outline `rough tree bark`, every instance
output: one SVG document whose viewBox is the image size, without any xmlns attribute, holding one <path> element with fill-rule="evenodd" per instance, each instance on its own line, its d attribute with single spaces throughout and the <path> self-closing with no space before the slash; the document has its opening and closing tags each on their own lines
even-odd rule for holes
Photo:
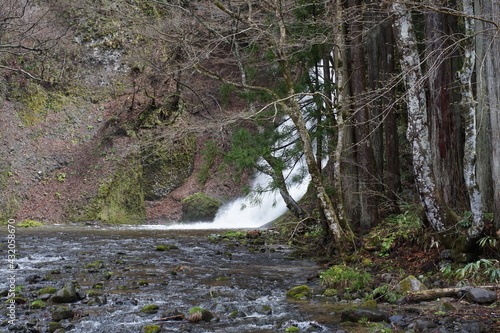
<svg viewBox="0 0 500 333">
<path fill-rule="evenodd" d="M 394 28 L 400 55 L 400 63 L 406 89 L 408 120 L 407 137 L 410 143 L 413 161 L 413 167 L 416 185 L 425 214 L 430 224 L 434 230 L 441 232 L 445 230 L 445 213 L 438 194 L 434 177 L 432 170 L 431 151 L 427 111 L 427 102 L 425 92 L 423 88 L 421 65 L 417 48 L 417 43 L 410 13 L 403 3 L 391 2 L 390 9 L 394 17 Z"/>
<path fill-rule="evenodd" d="M 442 199 L 449 207 L 463 209 L 465 205 L 465 197 L 463 189 L 462 165 L 460 141 L 463 139 L 460 135 L 460 113 L 456 111 L 452 88 L 454 79 L 452 74 L 453 70 L 453 53 L 455 49 L 449 46 L 450 24 L 454 18 L 438 11 L 428 10 L 424 12 L 426 55 L 426 72 L 428 88 L 428 99 L 429 125 L 433 164 L 433 172 L 435 177 L 437 189 Z"/>
<path fill-rule="evenodd" d="M 466 38 L 463 43 L 463 66 L 458 75 L 461 88 L 462 98 L 461 105 L 463 109 L 463 115 L 465 131 L 464 157 L 463 168 L 464 179 L 469 199 L 469 203 L 473 218 L 472 225 L 469 229 L 468 235 L 470 239 L 474 239 L 480 236 L 484 228 L 483 215 L 483 204 L 477 180 L 476 168 L 477 152 L 476 154 L 477 138 L 476 101 L 473 94 L 472 83 L 472 77 L 474 72 L 476 55 L 475 51 L 474 34 L 473 7 L 472 0 L 462 0 L 462 8 L 464 16 L 465 36 Z"/>
<path fill-rule="evenodd" d="M 495 227 L 500 230 L 500 84 L 500 41 L 498 37 L 499 29 L 500 3 L 496 1 L 481 0 L 475 2 L 476 16 L 480 17 L 485 20 L 476 20 L 478 64 L 480 64 L 476 70 L 478 87 L 477 92 L 479 105 L 478 110 L 478 118 L 485 122 L 480 133 L 482 139 L 479 156 L 481 169 L 478 175 L 486 209 L 493 212 Z"/>
<path fill-rule="evenodd" d="M 356 156 L 358 169 L 359 195 L 361 212 L 360 217 L 360 226 L 362 231 L 366 232 L 374 225 L 378 222 L 378 210 L 376 196 L 376 170 L 375 159 L 371 142 L 371 117 L 366 100 L 366 75 L 365 56 L 363 44 L 363 27 L 361 7 L 361 0 L 348 0 L 348 9 L 351 13 L 351 19 L 349 22 L 349 34 L 350 84 L 352 96 L 352 107 L 354 115 L 355 124 L 354 124 L 356 143 Z"/>
</svg>

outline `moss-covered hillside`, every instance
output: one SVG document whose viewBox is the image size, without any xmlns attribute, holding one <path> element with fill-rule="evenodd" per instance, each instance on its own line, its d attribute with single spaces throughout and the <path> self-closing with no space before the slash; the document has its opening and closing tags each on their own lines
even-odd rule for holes
<svg viewBox="0 0 500 333">
<path fill-rule="evenodd" d="M 0 194 L 1 218 L 31 219 L 53 223 L 94 220 L 116 223 L 137 223 L 143 221 L 180 220 L 182 216 L 182 200 L 192 194 L 202 192 L 218 200 L 224 201 L 239 194 L 240 185 L 218 167 L 218 161 L 212 161 L 208 169 L 201 154 L 207 142 L 216 142 L 222 149 L 230 133 L 218 126 L 216 131 L 213 126 L 222 115 L 216 100 L 219 95 L 219 84 L 201 75 L 179 70 L 190 66 L 187 56 L 176 47 L 154 37 L 154 29 L 168 29 L 155 21 L 177 22 L 167 9 L 144 4 L 140 1 L 83 1 L 76 3 L 64 0 L 45 2 L 32 2 L 23 12 L 21 3 L 11 11 L 24 13 L 20 19 L 6 19 L 4 39 L 18 46 L 10 53 L 0 44 Z M 18 25 L 35 22 L 32 35 L 22 36 Z M 201 169 L 204 173 L 203 182 L 197 175 Z"/>
</svg>

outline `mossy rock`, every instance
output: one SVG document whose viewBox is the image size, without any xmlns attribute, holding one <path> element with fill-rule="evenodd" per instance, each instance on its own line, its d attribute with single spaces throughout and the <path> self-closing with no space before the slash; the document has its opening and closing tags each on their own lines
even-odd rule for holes
<svg viewBox="0 0 500 333">
<path fill-rule="evenodd" d="M 298 327 L 292 326 L 287 328 L 286 327 L 285 332 L 294 332 L 292 333 L 300 332 L 300 329 Z"/>
<path fill-rule="evenodd" d="M 368 300 L 361 305 L 362 307 L 371 308 L 377 308 L 378 306 L 376 301 L 374 300 Z"/>
<path fill-rule="evenodd" d="M 396 287 L 396 291 L 400 294 L 405 295 L 410 292 L 416 292 L 420 291 L 425 290 L 428 288 L 415 277 L 411 275 L 408 276 L 408 277 L 399 282 L 397 286 Z"/>
<path fill-rule="evenodd" d="M 62 327 L 61 323 L 53 321 L 48 324 L 48 332 L 51 333 L 56 331 L 57 330 L 62 328 Z"/>
<path fill-rule="evenodd" d="M 74 316 L 74 312 L 70 307 L 64 306 L 58 306 L 52 310 L 52 316 L 53 320 L 57 322 L 64 319 L 68 319 L 73 317 Z"/>
<path fill-rule="evenodd" d="M 158 251 L 168 251 L 176 249 L 178 249 L 178 246 L 174 245 L 158 245 L 155 250 Z"/>
<path fill-rule="evenodd" d="M 40 300 L 36 300 L 31 303 L 31 308 L 34 309 L 43 309 L 47 307 L 47 305 L 44 301 Z"/>
<path fill-rule="evenodd" d="M 323 296 L 328 297 L 332 297 L 338 295 L 338 293 L 337 289 L 332 288 L 328 288 L 324 290 L 323 295 Z"/>
<path fill-rule="evenodd" d="M 160 332 L 161 330 L 160 326 L 156 325 L 147 325 L 143 327 L 143 333 L 153 333 Z"/>
<path fill-rule="evenodd" d="M 305 285 L 300 285 L 302 286 L 297 286 L 292 288 L 286 293 L 287 297 L 293 298 L 296 299 L 307 299 L 311 298 L 312 294 L 311 288 Z"/>
<path fill-rule="evenodd" d="M 153 314 L 157 313 L 159 309 L 158 305 L 152 304 L 144 307 L 140 310 L 141 312 L 149 314 Z"/>
<path fill-rule="evenodd" d="M 158 140 L 154 138 L 145 138 L 141 152 L 141 158 L 143 169 L 143 178 L 142 183 L 144 190 L 144 198 L 148 201 L 155 201 L 163 198 L 175 189 L 182 185 L 191 174 L 194 168 L 194 159 L 196 151 L 196 139 L 194 135 L 188 135 L 179 140 Z"/>
<path fill-rule="evenodd" d="M 194 307 L 189 310 L 188 317 L 189 315 L 188 320 L 191 322 L 197 322 L 202 320 L 206 322 L 210 322 L 214 317 L 211 311 L 204 309 L 200 307 Z"/>
<path fill-rule="evenodd" d="M 57 292 L 57 288 L 53 287 L 45 287 L 43 288 L 42 288 L 37 292 L 41 295 L 42 294 L 55 294 L 53 293 Z"/>
<path fill-rule="evenodd" d="M 209 221 L 214 219 L 216 214 L 222 204 L 219 200 L 214 199 L 203 193 L 199 192 L 189 196 L 182 200 L 182 205 L 183 221 L 187 222 L 202 221 Z"/>
</svg>

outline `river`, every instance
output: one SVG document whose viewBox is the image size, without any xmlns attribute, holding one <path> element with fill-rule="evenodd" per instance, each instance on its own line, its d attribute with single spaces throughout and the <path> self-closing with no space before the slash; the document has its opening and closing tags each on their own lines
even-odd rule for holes
<svg viewBox="0 0 500 333">
<path fill-rule="evenodd" d="M 152 226 L 101 227 L 76 225 L 60 225 L 16 230 L 17 268 L 15 272 L 19 294 L 28 300 L 25 304 L 17 304 L 16 321 L 18 328 L 30 326 L 33 332 L 45 332 L 51 319 L 51 311 L 56 305 L 47 304 L 45 309 L 30 309 L 30 304 L 38 298 L 38 290 L 47 287 L 61 288 L 72 281 L 87 294 L 87 298 L 68 305 L 74 310 L 75 316 L 65 324 L 68 332 L 140 332 L 145 325 L 158 324 L 163 332 L 283 332 L 293 325 L 305 332 L 335 332 L 339 327 L 339 319 L 334 305 L 326 303 L 320 298 L 304 301 L 292 301 L 286 297 L 286 291 L 295 286 L 306 284 L 315 290 L 319 290 L 319 279 L 307 280 L 321 268 L 311 261 L 293 259 L 287 246 L 272 244 L 243 244 L 237 241 L 213 241 L 215 234 L 223 234 L 225 230 L 169 230 Z M 187 314 L 191 308 L 197 306 L 211 311 L 215 318 L 209 322 L 190 323 L 186 321 L 157 320 L 179 314 Z M 0 291 L 8 288 L 7 278 L 10 273 L 4 264 L 1 270 Z M 146 314 L 140 311 L 145 305 L 158 305 L 158 313 Z M 166 251 L 156 251 L 158 245 L 165 245 Z M 99 298 L 88 297 L 92 294 L 103 294 Z M 3 256 L 7 257 L 6 248 L 2 247 Z M 7 313 L 3 307 L 0 314 Z"/>
</svg>

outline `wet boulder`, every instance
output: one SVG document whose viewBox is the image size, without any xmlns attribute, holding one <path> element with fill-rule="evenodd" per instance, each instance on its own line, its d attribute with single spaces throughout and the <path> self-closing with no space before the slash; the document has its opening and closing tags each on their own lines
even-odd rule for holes
<svg viewBox="0 0 500 333">
<path fill-rule="evenodd" d="M 56 303 L 70 303 L 75 302 L 81 299 L 81 294 L 77 292 L 75 285 L 72 283 L 67 283 L 63 288 L 59 290 L 51 297 L 51 301 L 55 302 Z"/>
<path fill-rule="evenodd" d="M 25 278 L 25 281 L 29 283 L 29 284 L 33 284 L 41 281 L 42 279 L 42 277 L 38 275 L 34 274 L 36 275 L 30 275 Z"/>
<path fill-rule="evenodd" d="M 182 217 L 183 221 L 187 222 L 206 221 L 210 221 L 214 219 L 219 209 L 222 204 L 221 202 L 205 194 L 205 193 L 200 192 L 189 196 L 182 200 Z"/>
<path fill-rule="evenodd" d="M 292 288 L 286 293 L 287 297 L 293 298 L 296 299 L 307 299 L 311 298 L 312 294 L 311 288 L 305 285 L 300 285 L 302 286 L 297 286 Z"/>
<path fill-rule="evenodd" d="M 55 308 L 54 308 L 52 312 L 52 317 L 55 322 L 58 322 L 64 319 L 68 319 L 73 317 L 74 316 L 74 312 L 70 307 L 64 306 L 59 306 Z"/>
<path fill-rule="evenodd" d="M 142 332 L 145 333 L 154 333 L 159 332 L 161 331 L 161 327 L 157 325 L 147 325 L 143 327 Z"/>
<path fill-rule="evenodd" d="M 154 304 L 152 304 L 150 305 L 144 306 L 140 311 L 147 314 L 155 314 L 157 313 L 159 309 L 158 305 Z"/>
</svg>

